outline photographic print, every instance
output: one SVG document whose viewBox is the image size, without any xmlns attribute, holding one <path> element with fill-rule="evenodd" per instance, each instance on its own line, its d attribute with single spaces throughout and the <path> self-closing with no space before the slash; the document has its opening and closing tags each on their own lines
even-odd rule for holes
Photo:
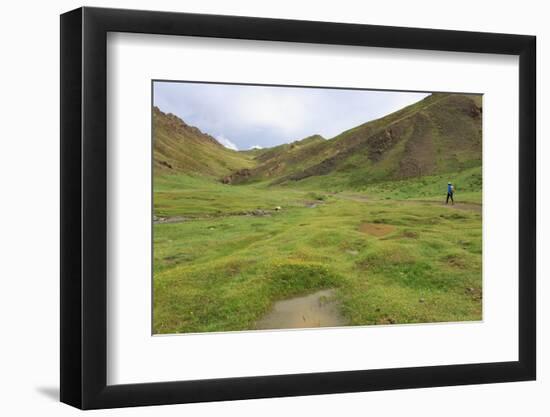
<svg viewBox="0 0 550 417">
<path fill-rule="evenodd" d="M 156 80 L 152 82 L 153 200 L 153 334 L 166 334 L 477 321 L 482 320 L 482 94 L 475 94 L 212 83 Z"/>
</svg>

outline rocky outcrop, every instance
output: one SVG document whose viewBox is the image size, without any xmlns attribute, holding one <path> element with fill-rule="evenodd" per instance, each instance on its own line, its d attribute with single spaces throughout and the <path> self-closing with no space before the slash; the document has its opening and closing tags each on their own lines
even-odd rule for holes
<svg viewBox="0 0 550 417">
<path fill-rule="evenodd" d="M 229 175 L 222 178 L 221 182 L 224 184 L 232 184 L 248 178 L 251 176 L 251 170 L 247 168 L 245 168 L 237 171 Z"/>
</svg>

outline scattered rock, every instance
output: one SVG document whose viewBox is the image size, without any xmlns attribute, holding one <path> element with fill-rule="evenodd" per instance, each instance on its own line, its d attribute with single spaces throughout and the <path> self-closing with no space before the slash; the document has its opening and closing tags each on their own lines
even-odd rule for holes
<svg viewBox="0 0 550 417">
<path fill-rule="evenodd" d="M 424 303 L 425 301 L 425 299 L 424 298 L 420 298 L 419 301 L 420 303 Z"/>
<path fill-rule="evenodd" d="M 159 164 L 166 167 L 170 169 L 173 169 L 173 166 L 171 164 L 166 161 L 162 160 L 161 161 L 160 159 Z"/>
<path fill-rule="evenodd" d="M 346 254 L 347 253 L 354 256 L 358 255 L 360 253 L 356 250 L 346 250 Z"/>
<path fill-rule="evenodd" d="M 277 206 L 276 205 L 275 210 L 278 211 L 282 210 L 282 207 L 281 206 Z"/>
<path fill-rule="evenodd" d="M 474 103 L 470 108 L 469 112 L 470 116 L 474 118 L 478 118 L 481 116 L 482 112 L 482 108 L 477 106 Z"/>
<path fill-rule="evenodd" d="M 387 325 L 388 324 L 395 324 L 396 322 L 396 320 L 394 318 L 390 317 L 383 317 L 377 321 L 377 324 Z"/>
</svg>

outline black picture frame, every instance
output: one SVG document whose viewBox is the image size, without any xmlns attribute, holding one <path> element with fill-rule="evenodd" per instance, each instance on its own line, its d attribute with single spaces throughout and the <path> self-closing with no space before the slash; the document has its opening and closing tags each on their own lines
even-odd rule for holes
<svg viewBox="0 0 550 417">
<path fill-rule="evenodd" d="M 61 311 L 61 401 L 82 409 L 89 409 L 322 394 L 532 380 L 536 378 L 536 63 L 536 38 L 531 36 L 303 21 L 227 16 L 95 8 L 85 7 L 63 14 L 61 20 Z M 120 32 L 328 44 L 517 55 L 519 59 L 519 318 L 519 361 L 469 364 L 232 378 L 107 386 L 107 180 L 106 42 L 108 32 Z"/>
</svg>

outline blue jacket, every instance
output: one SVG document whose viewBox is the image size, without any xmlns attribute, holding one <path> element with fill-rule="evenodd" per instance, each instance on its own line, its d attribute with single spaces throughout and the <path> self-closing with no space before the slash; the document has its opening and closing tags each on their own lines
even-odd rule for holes
<svg viewBox="0 0 550 417">
<path fill-rule="evenodd" d="M 450 184 L 448 184 L 448 193 L 451 194 L 453 192 L 452 187 L 452 185 Z"/>
</svg>

